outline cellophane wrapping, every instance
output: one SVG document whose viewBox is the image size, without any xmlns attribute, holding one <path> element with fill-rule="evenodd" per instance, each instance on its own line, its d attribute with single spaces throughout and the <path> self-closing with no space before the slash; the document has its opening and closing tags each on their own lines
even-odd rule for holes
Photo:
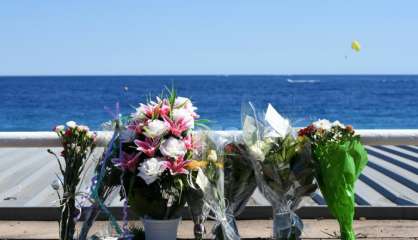
<svg viewBox="0 0 418 240">
<path fill-rule="evenodd" d="M 270 104 L 265 114 L 257 113 L 252 103 L 243 104 L 242 112 L 243 132 L 243 140 L 248 150 L 248 155 L 254 171 L 257 186 L 272 206 L 273 210 L 273 235 L 274 239 L 299 239 L 301 235 L 303 227 L 303 223 L 295 212 L 303 196 L 308 196 L 316 190 L 317 186 L 314 180 L 314 169 L 310 145 L 309 141 L 304 141 L 296 136 L 293 132 L 288 120 L 283 118 Z"/>
<path fill-rule="evenodd" d="M 193 219 L 204 219 L 209 218 L 217 221 L 212 230 L 215 239 L 240 239 L 236 223 L 235 218 L 244 208 L 256 186 L 252 169 L 249 162 L 243 162 L 246 160 L 241 154 L 234 136 L 221 134 L 214 132 L 204 132 L 200 134 L 199 146 L 200 145 L 198 153 L 195 157 L 196 161 L 193 163 L 196 167 L 196 188 L 201 191 L 202 195 L 203 204 L 200 204 L 200 213 L 204 216 L 194 216 Z M 199 196 L 197 193 L 192 205 L 199 206 Z M 196 207 L 190 206 L 188 201 L 189 207 L 197 209 Z M 199 213 L 199 211 L 194 212 Z"/>
<path fill-rule="evenodd" d="M 308 136 L 312 143 L 313 156 L 315 161 L 316 173 L 316 177 L 320 190 L 326 201 L 331 213 L 336 217 L 339 223 L 341 238 L 347 240 L 355 240 L 355 234 L 352 226 L 353 222 L 355 205 L 355 183 L 368 161 L 366 150 L 360 141 L 360 136 L 355 134 L 351 126 L 345 126 L 337 121 L 331 123 L 327 120 L 320 120 L 299 131 L 299 136 Z"/>
</svg>

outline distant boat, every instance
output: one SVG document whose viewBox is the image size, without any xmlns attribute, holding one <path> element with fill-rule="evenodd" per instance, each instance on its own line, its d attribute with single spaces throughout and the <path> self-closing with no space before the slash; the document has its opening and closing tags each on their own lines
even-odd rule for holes
<svg viewBox="0 0 418 240">
<path fill-rule="evenodd" d="M 287 82 L 290 83 L 318 83 L 321 81 L 319 80 L 304 80 L 306 79 L 297 80 L 289 79 L 288 77 Z"/>
</svg>

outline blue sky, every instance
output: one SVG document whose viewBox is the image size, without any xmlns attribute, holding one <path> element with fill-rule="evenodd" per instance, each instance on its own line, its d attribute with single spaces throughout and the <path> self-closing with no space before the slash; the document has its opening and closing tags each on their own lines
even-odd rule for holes
<svg viewBox="0 0 418 240">
<path fill-rule="evenodd" d="M 141 1 L 137 0 L 109 1 L 102 0 L 76 1 L 43 0 L 39 1 L 8 1 L 0 2 L 0 75 L 17 75 L 152 74 L 339 74 L 352 74 L 397 74 L 418 73 L 418 0 L 393 1 L 379 0 L 308 0 L 304 1 L 290 0 L 254 1 L 196 0 L 184 1 L 168 0 L 164 1 L 154 0 Z M 350 44 L 355 39 L 359 40 L 363 47 L 361 52 L 357 54 L 350 49 Z"/>
</svg>

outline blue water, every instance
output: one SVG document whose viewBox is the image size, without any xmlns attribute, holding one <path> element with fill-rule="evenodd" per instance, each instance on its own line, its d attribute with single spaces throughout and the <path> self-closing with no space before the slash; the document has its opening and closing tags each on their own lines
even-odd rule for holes
<svg viewBox="0 0 418 240">
<path fill-rule="evenodd" d="M 94 129 L 100 129 L 101 123 L 110 119 L 110 115 L 104 110 L 104 106 L 113 107 L 118 100 L 124 114 L 133 111 L 131 107 L 143 102 L 149 94 L 154 95 L 160 94 L 165 85 L 170 86 L 174 84 L 180 95 L 191 97 L 197 107 L 201 117 L 212 121 L 211 127 L 215 129 L 240 129 L 240 110 L 242 102 L 252 100 L 261 110 L 270 102 L 284 115 L 292 120 L 294 126 L 302 126 L 319 118 L 337 119 L 345 123 L 349 123 L 358 128 L 418 128 L 418 75 L 388 76 L 383 75 L 377 76 L 368 75 L 360 76 L 345 75 L 331 76 L 308 75 L 264 76 L 236 76 L 118 76 L 20 77 L 0 77 L 0 131 L 20 131 L 49 130 L 55 125 L 64 123 L 70 119 L 88 125 Z"/>
</svg>

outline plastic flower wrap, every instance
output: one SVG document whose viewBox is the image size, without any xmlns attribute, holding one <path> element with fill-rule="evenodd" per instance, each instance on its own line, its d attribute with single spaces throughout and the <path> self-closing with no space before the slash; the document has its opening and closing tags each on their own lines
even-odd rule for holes
<svg viewBox="0 0 418 240">
<path fill-rule="evenodd" d="M 121 115 L 119 115 L 119 105 L 117 102 L 116 107 L 116 113 L 112 114 L 113 120 L 105 124 L 104 125 L 104 130 L 113 132 L 112 136 L 106 147 L 101 157 L 97 161 L 94 171 L 94 175 L 91 180 L 90 187 L 90 193 L 88 197 L 91 206 L 86 206 L 87 209 L 85 218 L 80 231 L 79 238 L 81 240 L 87 239 L 88 234 L 96 219 L 101 212 L 105 213 L 109 219 L 110 227 L 116 231 L 117 235 L 122 237 L 126 237 L 127 231 L 126 227 L 121 229 L 115 218 L 108 209 L 109 201 L 113 199 L 110 196 L 119 188 L 120 182 L 121 170 L 116 167 L 111 161 L 120 155 L 120 128 L 123 124 L 123 120 Z M 126 224 L 127 219 L 124 219 L 124 224 Z"/>
<path fill-rule="evenodd" d="M 199 144 L 199 148 L 195 156 L 196 160 L 191 161 L 187 167 L 196 173 L 194 181 L 197 185 L 196 188 L 202 192 L 203 203 L 201 207 L 203 209 L 202 214 L 204 214 L 203 219 L 211 218 L 217 221 L 213 229 L 216 239 L 240 239 L 236 226 L 233 212 L 228 211 L 228 202 L 225 198 L 225 194 L 226 184 L 224 174 L 225 155 L 223 150 L 226 142 L 226 139 L 214 132 L 209 133 L 205 132 L 200 134 Z"/>
<path fill-rule="evenodd" d="M 235 218 L 241 214 L 253 193 L 257 185 L 255 179 L 254 171 L 251 166 L 251 163 L 248 157 L 247 149 L 243 143 L 235 138 L 233 139 L 229 138 L 223 148 L 224 174 L 224 192 L 227 203 L 226 209 L 227 217 L 231 219 L 227 220 L 231 222 L 235 232 L 238 234 L 238 231 Z M 220 239 L 220 235 L 222 229 L 220 225 L 215 229 L 215 233 L 218 239 Z"/>
<path fill-rule="evenodd" d="M 185 167 L 194 172 L 193 181 L 196 186 L 189 189 L 192 193 L 187 195 L 188 198 L 187 203 L 191 211 L 192 217 L 195 223 L 195 239 L 202 239 L 204 232 L 203 223 L 208 218 L 210 211 L 216 210 L 214 216 L 209 216 L 219 222 L 213 227 L 212 231 L 217 239 L 235 239 L 239 236 L 237 227 L 235 221 L 235 216 L 238 216 L 243 210 L 250 197 L 254 191 L 256 186 L 254 174 L 245 152 L 241 150 L 245 146 L 237 141 L 235 136 L 212 132 L 201 132 L 196 137 L 195 141 L 197 146 L 193 160 Z M 217 192 L 216 196 L 212 193 Z"/>
<path fill-rule="evenodd" d="M 331 212 L 338 220 L 340 227 L 341 239 L 355 239 L 355 234 L 352 227 L 354 214 L 354 204 L 355 182 L 367 163 L 367 153 L 360 141 L 360 136 L 355 134 L 351 126 L 345 126 L 337 121 L 332 123 L 327 120 L 320 120 L 299 131 L 299 136 L 308 138 L 312 143 L 312 151 L 315 162 L 317 182 Z"/>
<path fill-rule="evenodd" d="M 273 209 L 273 237 L 276 239 L 299 239 L 303 228 L 303 225 L 299 217 L 294 212 L 303 196 L 307 196 L 314 192 L 317 187 L 314 181 L 314 170 L 312 161 L 310 145 L 308 141 L 302 141 L 292 134 L 292 130 L 288 120 L 283 118 L 270 104 L 265 114 L 260 118 L 252 104 L 243 105 L 242 119 L 243 123 L 243 139 L 248 149 L 249 155 L 255 175 L 257 186 L 271 204 Z"/>
</svg>

